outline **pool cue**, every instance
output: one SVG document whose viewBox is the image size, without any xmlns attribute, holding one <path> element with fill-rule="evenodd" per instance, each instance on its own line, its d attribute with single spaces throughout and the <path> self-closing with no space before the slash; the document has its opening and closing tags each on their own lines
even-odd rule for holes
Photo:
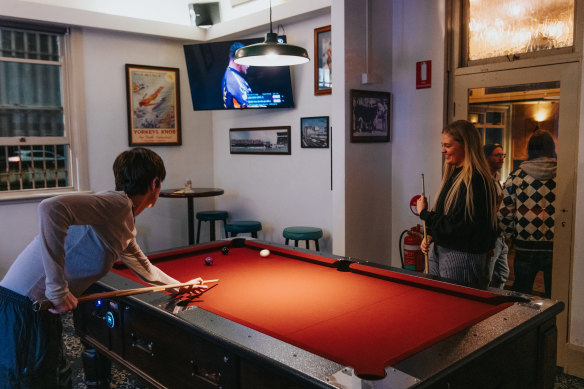
<svg viewBox="0 0 584 389">
<path fill-rule="evenodd" d="M 424 252 L 425 261 L 425 265 L 424 274 L 428 274 L 429 271 L 428 266 L 429 266 L 428 259 L 428 254 Z M 422 172 L 421 176 L 422 186 L 422 195 L 425 199 L 425 188 L 424 175 Z M 424 219 L 423 221 L 423 237 L 425 242 L 427 238 L 427 232 L 426 223 Z M 427 204 L 428 203 L 426 198 L 425 200 Z"/>
<path fill-rule="evenodd" d="M 206 280 L 202 281 L 202 284 L 195 284 L 190 282 L 166 285 L 162 285 L 122 290 L 118 290 L 107 292 L 103 292 L 80 296 L 78 299 L 78 303 L 101 299 L 104 298 L 120 297 L 145 293 L 156 291 L 160 291 L 173 288 L 178 288 L 190 286 L 198 286 L 206 283 L 219 282 L 218 278 L 213 280 Z M 42 300 L 33 302 L 33 311 L 37 312 L 42 310 L 46 310 L 54 307 L 50 300 Z"/>
</svg>

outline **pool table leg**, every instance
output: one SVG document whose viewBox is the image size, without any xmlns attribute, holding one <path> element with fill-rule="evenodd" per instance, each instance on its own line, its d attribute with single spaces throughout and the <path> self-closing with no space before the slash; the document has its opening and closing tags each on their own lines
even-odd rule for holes
<svg viewBox="0 0 584 389">
<path fill-rule="evenodd" d="M 82 355 L 82 359 L 85 376 L 85 383 L 87 388 L 96 389 L 110 389 L 111 375 L 111 360 L 102 355 L 94 348 L 89 345 L 84 343 L 84 351 Z"/>
</svg>

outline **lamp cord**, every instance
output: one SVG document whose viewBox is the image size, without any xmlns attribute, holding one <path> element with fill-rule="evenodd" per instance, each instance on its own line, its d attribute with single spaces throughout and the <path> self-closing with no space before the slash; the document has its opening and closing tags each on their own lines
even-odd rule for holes
<svg viewBox="0 0 584 389">
<path fill-rule="evenodd" d="M 272 24 L 272 4 L 271 0 L 269 2 L 269 7 L 270 11 L 269 15 L 270 19 L 270 33 L 273 33 Z"/>
</svg>

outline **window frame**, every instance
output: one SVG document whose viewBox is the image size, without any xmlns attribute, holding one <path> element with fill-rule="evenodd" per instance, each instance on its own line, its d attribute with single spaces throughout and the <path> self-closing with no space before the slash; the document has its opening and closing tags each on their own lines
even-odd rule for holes
<svg viewBox="0 0 584 389">
<path fill-rule="evenodd" d="M 69 186 L 61 187 L 30 189 L 19 189 L 0 192 L 0 202 L 26 200 L 50 197 L 58 194 L 84 191 L 88 189 L 87 170 L 87 152 L 85 128 L 85 115 L 83 109 L 82 86 L 84 82 L 82 58 L 77 58 L 74 53 L 83 51 L 74 49 L 82 46 L 82 34 L 81 29 L 50 25 L 32 24 L 10 20 L 4 20 L 0 18 L 0 25 L 6 28 L 20 30 L 59 34 L 60 43 L 59 64 L 61 71 L 60 83 L 61 101 L 63 112 L 63 119 L 64 135 L 55 137 L 0 137 L 0 144 L 10 146 L 20 146 L 27 150 L 31 145 L 45 145 L 64 144 L 68 145 L 68 153 L 67 157 L 69 178 Z M 19 61 L 20 62 L 35 63 L 56 63 L 52 61 L 36 60 Z"/>
<path fill-rule="evenodd" d="M 459 73 L 465 74 L 493 70 L 510 69 L 520 67 L 545 65 L 561 61 L 570 62 L 578 59 L 582 52 L 582 32 L 584 28 L 584 0 L 574 0 L 574 34 L 572 46 L 526 53 L 517 53 L 512 55 L 473 60 L 468 59 L 469 50 L 468 45 L 469 0 L 447 0 L 447 22 L 451 31 L 449 46 L 452 50 L 451 57 L 448 61 L 452 69 Z"/>
</svg>

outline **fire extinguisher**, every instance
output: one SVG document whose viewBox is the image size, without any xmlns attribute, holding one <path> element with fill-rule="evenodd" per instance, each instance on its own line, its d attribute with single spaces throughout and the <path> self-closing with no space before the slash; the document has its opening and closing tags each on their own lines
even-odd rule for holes
<svg viewBox="0 0 584 389">
<path fill-rule="evenodd" d="M 421 249 L 421 244 L 423 240 L 423 233 L 422 226 L 418 224 L 408 230 L 405 230 L 401 233 L 399 241 L 399 248 L 402 266 L 403 269 L 414 270 L 419 272 L 423 272 L 425 267 L 425 260 L 424 255 Z M 403 241 L 403 252 L 402 249 L 402 238 L 406 235 Z"/>
</svg>

